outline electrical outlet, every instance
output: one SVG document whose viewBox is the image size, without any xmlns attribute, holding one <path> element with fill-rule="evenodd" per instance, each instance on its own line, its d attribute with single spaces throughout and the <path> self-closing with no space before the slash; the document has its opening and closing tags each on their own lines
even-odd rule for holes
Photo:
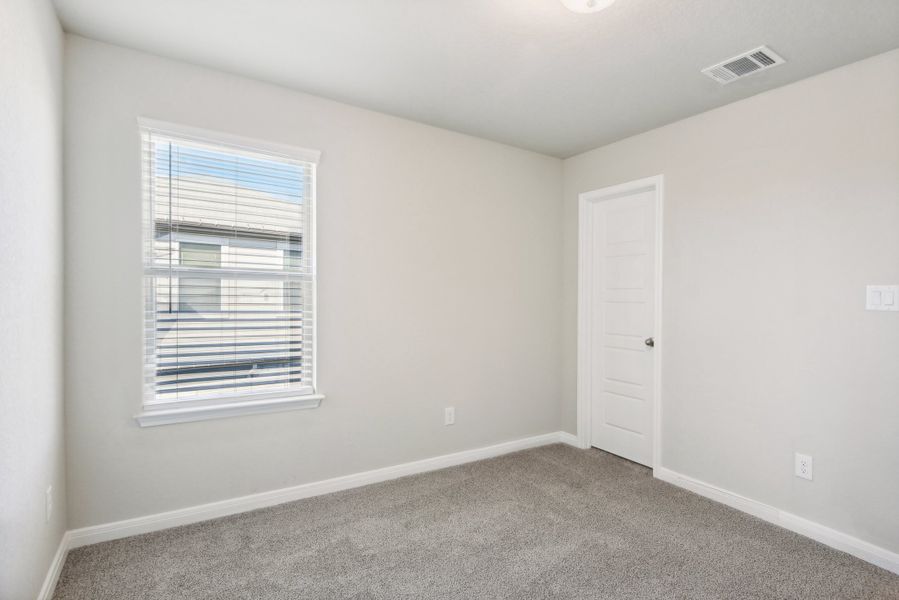
<svg viewBox="0 0 899 600">
<path fill-rule="evenodd" d="M 455 424 L 455 411 L 454 407 L 446 407 L 444 417 L 444 424 L 448 426 Z"/>
<path fill-rule="evenodd" d="M 52 515 L 53 507 L 53 490 L 52 485 L 46 489 L 45 496 L 45 523 L 49 523 Z"/>
<path fill-rule="evenodd" d="M 809 480 L 813 480 L 813 460 L 811 456 L 797 453 L 795 455 L 795 476 Z"/>
</svg>

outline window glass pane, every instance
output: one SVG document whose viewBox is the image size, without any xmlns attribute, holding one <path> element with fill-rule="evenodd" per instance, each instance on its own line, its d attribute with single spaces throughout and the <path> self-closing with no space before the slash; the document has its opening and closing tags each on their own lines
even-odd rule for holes
<svg viewBox="0 0 899 600">
<path fill-rule="evenodd" d="M 221 310 L 221 280 L 205 278 L 198 278 L 184 277 L 179 280 L 179 312 L 208 312 Z M 212 268 L 221 266 L 221 246 L 208 244 L 181 242 L 180 247 L 180 264 L 184 266 Z"/>
<path fill-rule="evenodd" d="M 283 303 L 284 301 L 285 310 L 292 311 L 302 311 L 302 283 L 297 281 L 290 281 L 285 283 Z M 302 254 L 300 250 L 289 249 L 284 251 L 284 255 L 283 259 L 287 268 L 299 268 L 301 265 L 301 258 Z"/>
<path fill-rule="evenodd" d="M 180 242 L 180 263 L 185 266 L 206 267 L 221 267 L 221 246 L 212 244 Z"/>
</svg>

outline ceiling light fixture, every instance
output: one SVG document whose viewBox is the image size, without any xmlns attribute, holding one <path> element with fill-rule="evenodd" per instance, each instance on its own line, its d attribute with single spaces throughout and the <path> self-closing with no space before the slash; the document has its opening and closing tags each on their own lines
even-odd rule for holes
<svg viewBox="0 0 899 600">
<path fill-rule="evenodd" d="M 574 12 L 579 13 L 591 13 L 600 11 L 612 5 L 615 0 L 561 0 L 565 7 Z"/>
</svg>

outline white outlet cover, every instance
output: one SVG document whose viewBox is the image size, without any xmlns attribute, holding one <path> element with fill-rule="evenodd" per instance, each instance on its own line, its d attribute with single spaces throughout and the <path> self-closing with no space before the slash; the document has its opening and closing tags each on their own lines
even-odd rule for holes
<svg viewBox="0 0 899 600">
<path fill-rule="evenodd" d="M 794 473 L 798 477 L 809 480 L 813 480 L 813 459 L 811 456 L 799 453 L 795 453 Z"/>
<path fill-rule="evenodd" d="M 445 407 L 445 417 L 444 421 L 445 425 L 453 425 L 455 422 L 455 414 L 454 407 Z"/>
</svg>

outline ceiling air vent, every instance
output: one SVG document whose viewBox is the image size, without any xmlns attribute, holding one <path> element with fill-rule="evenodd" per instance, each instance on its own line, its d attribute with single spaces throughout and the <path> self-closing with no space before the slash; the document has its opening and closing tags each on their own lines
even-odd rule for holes
<svg viewBox="0 0 899 600">
<path fill-rule="evenodd" d="M 715 65 L 703 69 L 702 73 L 722 84 L 726 84 L 743 77 L 785 63 L 784 59 L 765 46 L 762 46 L 726 60 Z"/>
</svg>

